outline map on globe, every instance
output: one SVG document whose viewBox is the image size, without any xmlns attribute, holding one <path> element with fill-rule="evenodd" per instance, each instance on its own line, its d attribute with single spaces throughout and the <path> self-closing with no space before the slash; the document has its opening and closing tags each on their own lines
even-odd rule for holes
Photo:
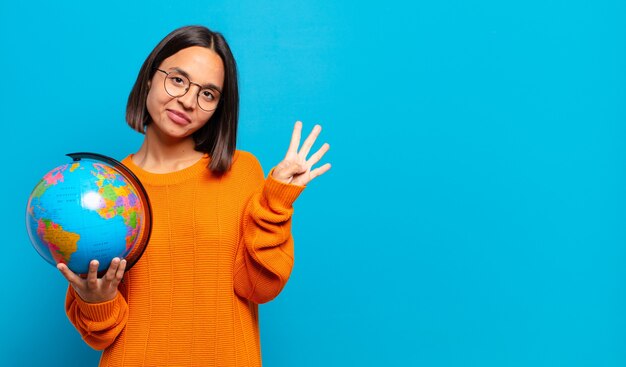
<svg viewBox="0 0 626 367">
<path fill-rule="evenodd" d="M 41 256 L 53 265 L 62 262 L 75 272 L 81 274 L 87 273 L 89 263 L 93 258 L 100 261 L 100 270 L 108 268 L 108 264 L 113 257 L 127 257 L 141 235 L 145 213 L 145 208 L 136 190 L 126 177 L 108 165 L 94 160 L 81 160 L 57 167 L 45 175 L 32 192 L 27 205 L 27 227 L 34 246 Z"/>
</svg>

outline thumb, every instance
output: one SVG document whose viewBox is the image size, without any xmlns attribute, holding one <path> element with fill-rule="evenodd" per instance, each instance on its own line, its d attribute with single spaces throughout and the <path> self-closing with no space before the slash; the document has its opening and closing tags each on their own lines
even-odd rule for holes
<svg viewBox="0 0 626 367">
<path fill-rule="evenodd" d="M 302 172 L 303 167 L 296 162 L 290 161 L 282 161 L 274 168 L 272 173 L 272 177 L 278 180 L 287 181 L 296 174 Z"/>
<path fill-rule="evenodd" d="M 58 263 L 57 268 L 65 278 L 71 285 L 75 287 L 79 284 L 80 284 L 80 277 L 74 273 L 68 268 L 66 264 L 62 263 Z"/>
</svg>

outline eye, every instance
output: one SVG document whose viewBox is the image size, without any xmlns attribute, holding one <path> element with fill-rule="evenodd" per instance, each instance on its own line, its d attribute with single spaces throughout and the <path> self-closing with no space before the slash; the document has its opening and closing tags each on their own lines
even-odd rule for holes
<svg viewBox="0 0 626 367">
<path fill-rule="evenodd" d="M 215 96 L 213 91 L 209 89 L 203 89 L 200 94 L 201 98 L 207 101 L 211 101 L 215 100 Z"/>
<path fill-rule="evenodd" d="M 177 76 L 173 76 L 169 78 L 172 82 L 173 83 L 179 85 L 183 85 L 185 84 L 185 80 L 182 78 Z"/>
</svg>

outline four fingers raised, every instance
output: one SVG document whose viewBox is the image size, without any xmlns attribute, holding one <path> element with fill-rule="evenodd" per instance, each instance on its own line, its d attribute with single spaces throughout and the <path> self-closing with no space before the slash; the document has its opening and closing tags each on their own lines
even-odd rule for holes
<svg viewBox="0 0 626 367">
<path fill-rule="evenodd" d="M 284 160 L 277 165 L 274 173 L 274 177 L 287 183 L 292 183 L 300 185 L 305 185 L 314 178 L 319 176 L 326 172 L 330 169 L 330 164 L 311 170 L 312 166 L 319 162 L 331 146 L 325 142 L 322 147 L 307 159 L 309 153 L 320 133 L 323 128 L 319 125 L 315 125 L 310 133 L 305 140 L 299 149 L 302 130 L 302 122 L 296 121 L 293 130 L 289 147 Z"/>
</svg>

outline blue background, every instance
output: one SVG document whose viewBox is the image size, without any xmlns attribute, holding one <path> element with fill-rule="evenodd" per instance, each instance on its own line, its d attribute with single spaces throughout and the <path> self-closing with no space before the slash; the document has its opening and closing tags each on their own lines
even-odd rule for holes
<svg viewBox="0 0 626 367">
<path fill-rule="evenodd" d="M 255 153 L 266 172 L 284 156 L 294 120 L 301 119 L 307 130 L 319 122 L 324 129 L 316 147 L 326 140 L 332 147 L 324 160 L 333 163 L 331 171 L 311 184 L 295 204 L 296 267 L 281 297 L 261 307 L 262 350 L 266 366 L 626 366 L 626 124 L 626 4 L 620 1 L 476 1 L 446 0 L 434 2 L 290 1 L 184 1 L 155 0 L 147 2 L 116 1 L 88 3 L 15 1 L 1 4 L 0 21 L 2 86 L 0 90 L 2 180 L 3 284 L 1 364 L 5 365 L 94 366 L 100 355 L 86 346 L 66 318 L 63 307 L 66 283 L 57 271 L 38 257 L 27 239 L 24 217 L 27 196 L 43 174 L 66 160 L 65 153 L 89 150 L 119 159 L 137 150 L 143 137 L 128 128 L 124 120 L 125 101 L 143 60 L 160 39 L 177 26 L 200 23 L 225 34 L 240 66 L 241 108 L 239 148 Z"/>
</svg>

